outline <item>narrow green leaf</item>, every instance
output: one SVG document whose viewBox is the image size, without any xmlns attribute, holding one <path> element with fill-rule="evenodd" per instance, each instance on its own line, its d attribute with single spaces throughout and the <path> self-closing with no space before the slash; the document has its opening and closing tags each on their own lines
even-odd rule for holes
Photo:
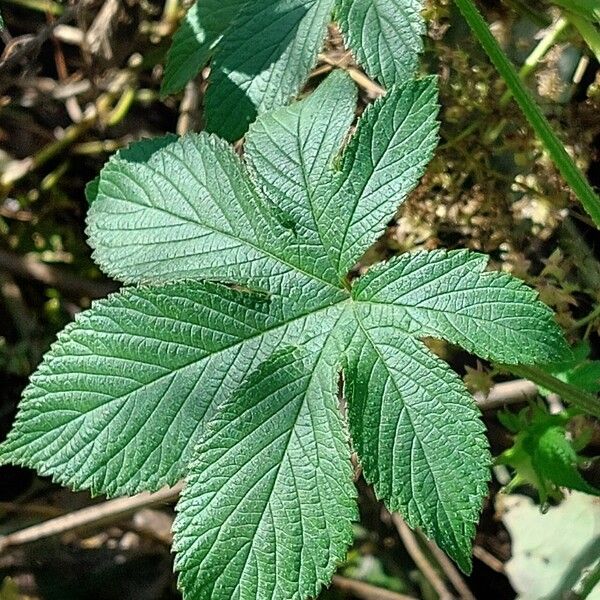
<svg viewBox="0 0 600 600">
<path fill-rule="evenodd" d="M 332 361 L 326 344 L 312 352 L 301 348 L 281 350 L 260 366 L 209 425 L 200 440 L 183 495 L 179 503 L 175 529 L 176 568 L 180 571 L 179 584 L 187 597 L 196 599 L 233 598 L 252 600 L 259 598 L 301 598 L 317 596 L 322 584 L 329 581 L 337 564 L 343 559 L 352 537 L 351 522 L 358 517 L 347 436 L 338 407 L 337 392 L 338 365 Z"/>
<path fill-rule="evenodd" d="M 537 135 L 560 172 L 596 225 L 600 228 L 600 199 L 590 184 L 567 152 L 563 144 L 557 137 L 543 113 L 529 92 L 520 79 L 513 65 L 506 56 L 490 31 L 486 23 L 476 7 L 471 0 L 456 0 L 456 3 L 468 24 L 509 88 L 520 108 Z"/>
<path fill-rule="evenodd" d="M 359 62 L 370 76 L 378 80 L 386 87 L 405 82 L 413 77 L 417 67 L 419 55 L 423 48 L 422 36 L 425 32 L 425 24 L 420 12 L 423 8 L 422 0 L 339 0 L 336 15 L 349 47 L 354 51 Z"/>
<path fill-rule="evenodd" d="M 471 544 L 483 499 L 487 493 L 490 459 L 484 428 L 472 398 L 457 375 L 444 363 L 433 355 L 418 341 L 389 326 L 380 326 L 374 321 L 366 322 L 358 316 L 358 329 L 353 342 L 347 375 L 347 388 L 351 434 L 368 482 L 373 483 L 377 494 L 391 510 L 399 511 L 412 527 L 419 527 L 456 561 L 465 572 L 469 572 L 471 565 Z"/>
<path fill-rule="evenodd" d="M 520 365 L 501 365 L 501 367 L 519 377 L 523 377 L 552 392 L 557 393 L 563 400 L 580 408 L 584 411 L 599 418 L 600 418 L 600 399 L 597 394 L 590 393 L 573 385 L 564 382 L 542 369 L 534 366 Z"/>
</svg>

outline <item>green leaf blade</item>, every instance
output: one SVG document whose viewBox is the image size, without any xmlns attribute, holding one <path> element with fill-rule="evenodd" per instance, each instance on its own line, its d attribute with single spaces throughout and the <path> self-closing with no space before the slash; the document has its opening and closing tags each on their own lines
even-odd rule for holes
<svg viewBox="0 0 600 600">
<path fill-rule="evenodd" d="M 213 71 L 205 101 L 207 130 L 215 133 L 228 140 L 233 141 L 241 137 L 258 114 L 287 103 L 297 94 L 316 61 L 317 55 L 324 41 L 326 30 L 333 8 L 334 0 L 285 0 L 275 3 L 270 0 L 257 0 L 246 4 L 239 13 L 234 25 L 220 43 L 212 64 Z"/>
<path fill-rule="evenodd" d="M 187 282 L 160 287 L 129 289 L 96 303 L 61 334 L 26 390 L 13 431 L 0 450 L 1 460 L 34 468 L 75 489 L 91 489 L 94 493 L 131 494 L 173 484 L 183 476 L 197 437 L 204 424 L 252 370 L 285 341 L 301 342 L 333 327 L 336 308 L 326 301 L 321 311 L 298 313 L 284 301 L 268 300 L 262 295 L 237 292 L 219 285 Z"/>
<path fill-rule="evenodd" d="M 175 93 L 182 89 L 188 81 L 194 78 L 211 57 L 215 48 L 222 36 L 229 28 L 242 7 L 247 4 L 247 0 L 228 0 L 224 2 L 220 0 L 197 0 L 191 7 L 184 18 L 183 23 L 174 35 L 172 45 L 168 53 L 161 90 L 161 95 L 167 95 Z"/>
<path fill-rule="evenodd" d="M 572 444 L 567 438 L 567 433 L 564 426 L 548 427 L 541 432 L 533 449 L 531 458 L 534 469 L 541 475 L 556 485 L 600 497 L 600 490 L 587 482 L 578 470 L 580 460 Z"/>
<path fill-rule="evenodd" d="M 327 252 L 298 238 L 283 217 L 258 196 L 242 162 L 222 140 L 205 134 L 190 134 L 181 138 L 172 136 L 139 142 L 116 154 L 102 170 L 95 199 L 90 208 L 87 231 L 96 262 L 110 275 L 127 283 L 160 283 L 184 279 L 207 279 L 238 283 L 280 294 L 289 287 L 289 282 L 297 278 L 319 295 L 318 289 L 333 288 L 336 279 L 326 280 L 315 269 Z"/>
<path fill-rule="evenodd" d="M 337 17 L 348 46 L 353 50 L 359 62 L 370 76 L 381 82 L 386 88 L 412 78 L 417 68 L 419 55 L 423 49 L 422 37 L 425 32 L 425 24 L 420 12 L 423 8 L 422 0 L 338 0 Z"/>
<path fill-rule="evenodd" d="M 346 374 L 350 429 L 367 481 L 373 483 L 378 497 L 385 501 L 390 510 L 399 511 L 411 527 L 419 527 L 459 564 L 466 573 L 471 570 L 471 543 L 489 480 L 490 456 L 483 426 L 474 403 L 458 376 L 414 338 L 402 334 L 394 328 L 381 326 L 364 314 L 366 307 L 357 307 L 358 331 Z"/>
<path fill-rule="evenodd" d="M 327 202 L 334 158 L 338 155 L 355 113 L 357 94 L 356 87 L 348 76 L 341 71 L 334 71 L 308 98 L 284 108 L 261 115 L 250 128 L 246 140 L 246 156 L 252 167 L 256 178 L 262 190 L 298 224 L 297 234 L 311 242 L 323 246 L 329 224 L 320 219 Z"/>
<path fill-rule="evenodd" d="M 374 268 L 355 285 L 354 294 L 355 300 L 366 302 L 387 322 L 394 322 L 413 335 L 438 337 L 459 345 L 483 358 L 514 364 L 547 363 L 569 355 L 569 350 L 550 310 L 538 300 L 536 292 L 515 278 L 498 272 L 484 272 L 488 257 L 472 252 L 460 250 L 423 252 L 402 255 L 387 264 Z"/>
<path fill-rule="evenodd" d="M 239 391 L 233 402 L 225 407 L 200 441 L 197 455 L 180 502 L 175 527 L 176 568 L 180 571 L 180 586 L 188 596 L 200 599 L 233 597 L 250 600 L 257 598 L 304 598 L 317 595 L 323 582 L 328 582 L 338 562 L 342 560 L 352 537 L 351 523 L 357 516 L 349 447 L 337 403 L 337 365 L 327 353 L 326 343 L 324 348 L 310 354 L 301 348 L 281 350 L 264 363 Z"/>
<path fill-rule="evenodd" d="M 435 77 L 419 80 L 412 80 L 400 86 L 395 86 L 386 95 L 368 108 L 360 121 L 356 132 L 344 152 L 341 170 L 336 179 L 334 191 L 322 218 L 328 224 L 328 237 L 326 241 L 331 255 L 340 275 L 344 276 L 372 243 L 374 233 L 382 230 L 384 224 L 417 184 L 434 152 L 438 140 L 437 103 L 437 87 Z"/>
</svg>

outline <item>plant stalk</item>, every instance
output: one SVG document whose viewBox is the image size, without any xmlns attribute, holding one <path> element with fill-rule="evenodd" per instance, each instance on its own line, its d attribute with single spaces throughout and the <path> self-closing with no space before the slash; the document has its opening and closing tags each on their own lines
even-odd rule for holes
<svg viewBox="0 0 600 600">
<path fill-rule="evenodd" d="M 560 172 L 598 228 L 600 228 L 600 199 L 590 184 L 565 149 L 562 143 L 552 129 L 548 121 L 530 93 L 522 83 L 514 66 L 507 57 L 492 34 L 486 22 L 471 0 L 456 0 L 456 4 L 476 37 L 502 77 L 532 127 Z"/>
<path fill-rule="evenodd" d="M 596 417 L 600 417 L 600 399 L 595 395 L 579 389 L 572 385 L 565 383 L 542 369 L 537 367 L 521 365 L 500 365 L 501 368 L 508 371 L 517 376 L 525 378 L 559 395 L 565 401 Z"/>
<path fill-rule="evenodd" d="M 549 28 L 546 34 L 540 41 L 526 59 L 518 72 L 520 79 L 525 80 L 547 53 L 554 45 L 559 37 L 569 27 L 569 22 L 566 18 L 561 17 Z M 500 107 L 506 107 L 513 95 L 510 88 L 505 91 L 500 100 Z"/>
</svg>

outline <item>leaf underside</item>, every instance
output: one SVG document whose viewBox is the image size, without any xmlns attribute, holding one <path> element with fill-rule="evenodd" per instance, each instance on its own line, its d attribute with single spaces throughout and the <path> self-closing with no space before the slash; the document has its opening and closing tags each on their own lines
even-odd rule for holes
<svg viewBox="0 0 600 600">
<path fill-rule="evenodd" d="M 1 461 L 31 466 L 65 484 L 112 495 L 157 489 L 187 476 L 187 485 L 177 511 L 175 544 L 181 586 L 189 598 L 303 598 L 316 595 L 344 556 L 356 512 L 347 428 L 367 479 L 390 509 L 401 511 L 411 526 L 419 526 L 466 570 L 470 568 L 470 544 L 486 488 L 489 455 L 481 421 L 460 379 L 419 340 L 425 336 L 445 339 L 483 357 L 508 363 L 549 362 L 563 357 L 566 347 L 549 311 L 524 284 L 505 274 L 485 272 L 486 257 L 466 251 L 409 253 L 372 269 L 349 288 L 345 278 L 390 214 L 418 182 L 437 142 L 435 79 L 411 80 L 394 88 L 367 110 L 342 155 L 341 148 L 354 113 L 355 90 L 346 75 L 336 71 L 304 101 L 261 115 L 249 132 L 243 160 L 219 139 L 204 133 L 142 141 L 113 156 L 92 189 L 88 231 L 96 260 L 108 274 L 135 285 L 94 304 L 59 336 L 25 393 L 14 429 L 0 451 Z M 338 379 L 342 372 L 346 388 L 347 418 L 338 409 Z"/>
</svg>

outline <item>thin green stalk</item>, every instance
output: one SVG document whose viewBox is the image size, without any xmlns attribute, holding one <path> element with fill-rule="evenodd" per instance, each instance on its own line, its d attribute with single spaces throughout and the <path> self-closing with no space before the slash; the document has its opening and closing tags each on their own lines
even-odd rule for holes
<svg viewBox="0 0 600 600">
<path fill-rule="evenodd" d="M 580 328 L 588 324 L 593 321 L 600 316 L 600 304 L 587 315 L 574 323 L 571 329 L 575 330 Z"/>
<path fill-rule="evenodd" d="M 521 79 L 525 80 L 531 72 L 544 57 L 556 42 L 559 37 L 569 25 L 569 21 L 565 18 L 561 17 L 549 28 L 546 34 L 540 41 L 526 59 L 518 73 Z M 512 97 L 512 93 L 511 89 L 507 89 L 500 99 L 500 106 L 505 107 Z"/>
<path fill-rule="evenodd" d="M 63 14 L 64 10 L 63 6 L 51 0 L 4 0 L 5 3 L 23 7 L 33 10 L 50 14 L 55 16 L 59 16 Z"/>
<path fill-rule="evenodd" d="M 517 376 L 527 379 L 544 388 L 559 395 L 564 401 L 574 405 L 586 412 L 600 418 L 600 401 L 597 396 L 579 389 L 558 379 L 540 368 L 536 367 L 521 365 L 502 365 L 501 368 L 508 371 Z"/>
<path fill-rule="evenodd" d="M 576 596 L 578 600 L 583 600 L 587 598 L 600 582 L 600 559 L 596 563 L 586 574 L 580 584 L 578 592 Z"/>
<path fill-rule="evenodd" d="M 468 24 L 511 91 L 516 101 L 553 161 L 598 228 L 600 228 L 600 199 L 584 176 L 566 151 L 562 143 L 555 134 L 547 120 L 529 92 L 521 81 L 514 66 L 507 57 L 490 31 L 487 24 L 471 0 L 456 0 L 456 3 Z"/>
</svg>

